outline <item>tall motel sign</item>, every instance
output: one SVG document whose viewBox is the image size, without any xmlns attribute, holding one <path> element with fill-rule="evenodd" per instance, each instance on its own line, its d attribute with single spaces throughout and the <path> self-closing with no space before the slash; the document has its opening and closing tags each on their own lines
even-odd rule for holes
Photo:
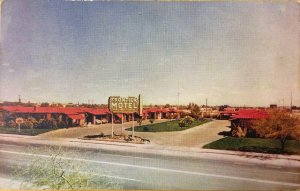
<svg viewBox="0 0 300 191">
<path fill-rule="evenodd" d="M 142 98 L 140 94 L 138 97 L 126 97 L 114 96 L 110 96 L 108 100 L 108 107 L 111 113 L 112 118 L 111 122 L 112 124 L 112 130 L 111 135 L 113 138 L 114 132 L 114 119 L 113 117 L 114 113 L 121 113 L 122 115 L 122 127 L 121 129 L 123 134 L 123 113 L 131 113 L 132 115 L 132 137 L 134 137 L 134 113 L 138 113 L 141 117 L 142 115 Z"/>
</svg>

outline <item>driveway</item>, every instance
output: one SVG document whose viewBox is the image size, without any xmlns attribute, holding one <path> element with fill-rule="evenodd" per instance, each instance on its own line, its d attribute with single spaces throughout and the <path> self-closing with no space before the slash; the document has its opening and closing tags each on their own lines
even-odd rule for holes
<svg viewBox="0 0 300 191">
<path fill-rule="evenodd" d="M 151 146 L 163 148 L 174 147 L 181 147 L 200 148 L 204 145 L 211 142 L 219 139 L 223 137 L 223 136 L 218 135 L 219 132 L 224 131 L 228 131 L 229 121 L 225 120 L 214 120 L 214 121 L 195 127 L 185 130 L 181 131 L 167 132 L 155 132 L 157 133 L 149 132 L 135 132 L 135 135 L 151 140 Z M 101 125 L 95 125 L 91 127 L 77 127 L 66 129 L 62 129 L 45 133 L 36 137 L 43 139 L 54 140 L 58 138 L 79 138 L 88 135 L 92 135 L 99 134 L 102 132 L 105 134 L 111 134 L 111 124 L 103 124 Z M 121 124 L 114 124 L 114 130 L 117 134 L 121 134 Z M 124 123 L 124 129 L 132 126 L 132 122 Z M 143 121 L 143 125 L 150 124 L 148 120 Z M 156 120 L 155 123 L 159 123 L 167 120 Z M 131 131 L 124 131 L 125 134 L 131 134 Z M 135 121 L 135 126 L 139 125 Z"/>
<path fill-rule="evenodd" d="M 66 129 L 61 129 L 53 131 L 38 135 L 37 138 L 46 139 L 67 138 L 81 138 L 87 135 L 92 135 L 99 134 L 102 132 L 105 134 L 111 134 L 111 123 L 107 123 L 109 124 L 93 125 L 90 127 L 74 127 Z M 121 124 L 114 124 L 114 132 L 117 134 L 121 134 Z M 132 122 L 127 122 L 122 125 L 124 125 L 124 129 L 132 126 Z M 154 123 L 160 123 L 166 121 L 166 119 L 163 119 L 159 120 L 155 120 Z M 149 120 L 142 121 L 142 125 L 150 124 Z M 122 131 L 126 134 L 131 134 L 131 132 L 127 131 Z M 135 122 L 135 126 L 139 126 L 137 122 Z"/>
<path fill-rule="evenodd" d="M 229 130 L 227 126 L 229 125 L 229 121 L 225 120 L 214 120 L 214 121 L 195 127 L 185 130 L 181 131 L 167 132 L 162 132 L 156 133 L 150 132 L 144 133 L 146 132 L 136 132 L 136 135 L 152 140 L 150 142 L 158 146 L 164 146 L 169 147 L 167 146 L 189 147 L 193 147 L 200 148 L 204 145 L 213 141 L 215 141 L 221 138 L 223 138 L 223 136 L 217 134 L 222 131 L 227 131 Z"/>
</svg>

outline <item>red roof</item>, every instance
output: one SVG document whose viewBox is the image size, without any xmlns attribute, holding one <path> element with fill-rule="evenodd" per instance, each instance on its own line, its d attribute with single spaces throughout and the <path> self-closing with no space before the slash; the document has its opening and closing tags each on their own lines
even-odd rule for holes
<svg viewBox="0 0 300 191">
<path fill-rule="evenodd" d="M 69 116 L 73 116 L 78 114 L 89 113 L 93 115 L 102 115 L 111 114 L 111 113 L 108 108 L 95 108 L 75 107 L 37 107 L 13 106 L 3 106 L 3 110 L 11 112 L 20 113 L 58 113 L 65 114 Z M 181 110 L 176 109 L 172 108 L 158 108 L 154 107 L 152 108 L 145 108 L 143 111 L 144 114 L 153 113 L 159 113 L 157 112 L 164 113 L 168 112 L 179 113 L 183 111 Z"/>
<path fill-rule="evenodd" d="M 230 115 L 237 114 L 238 114 L 239 111 L 229 110 L 224 110 L 226 111 L 221 111 L 220 114 Z"/>
<path fill-rule="evenodd" d="M 122 114 L 114 114 L 120 119 L 122 119 Z"/>
<path fill-rule="evenodd" d="M 34 107 L 16 106 L 3 106 L 3 110 L 11 112 L 22 113 L 60 113 L 68 115 L 73 115 L 85 113 L 90 113 L 94 115 L 97 115 L 110 114 L 109 110 L 107 108 L 99 109 L 90 108 L 70 107 Z"/>
<path fill-rule="evenodd" d="M 109 114 L 111 113 L 108 108 L 82 108 L 81 107 L 82 111 L 95 115 L 102 115 Z"/>
<path fill-rule="evenodd" d="M 266 110 L 247 109 L 243 110 L 239 110 L 237 114 L 232 117 L 232 119 L 262 119 L 268 117 L 268 114 Z"/>
<path fill-rule="evenodd" d="M 143 111 L 143 112 L 148 113 L 154 113 L 158 112 L 162 112 L 164 111 L 160 108 L 145 108 Z"/>
<path fill-rule="evenodd" d="M 76 119 L 77 121 L 77 119 L 81 120 L 85 119 L 85 116 L 81 114 L 71 114 L 66 116 L 68 116 L 68 117 L 72 119 Z"/>
<path fill-rule="evenodd" d="M 32 113 L 33 111 L 33 107 L 16 106 L 3 106 L 3 110 L 11 112 L 24 113 Z"/>
</svg>

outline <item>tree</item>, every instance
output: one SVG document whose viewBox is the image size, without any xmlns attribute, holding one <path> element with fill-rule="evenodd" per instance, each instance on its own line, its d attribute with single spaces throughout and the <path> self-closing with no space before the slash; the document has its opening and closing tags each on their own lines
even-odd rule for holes
<svg viewBox="0 0 300 191">
<path fill-rule="evenodd" d="M 193 103 L 189 103 L 188 108 L 189 109 L 191 110 L 191 114 L 190 114 L 192 118 L 198 119 L 200 118 L 200 114 L 201 114 L 200 108 L 197 104 Z"/>
<path fill-rule="evenodd" d="M 276 139 L 280 141 L 281 151 L 282 152 L 284 152 L 286 141 L 289 139 L 296 139 L 300 137 L 300 118 L 284 110 L 280 110 L 274 109 L 275 110 L 270 110 L 268 113 L 268 117 L 264 119 L 261 119 L 253 121 L 253 125 L 252 126 L 253 128 L 260 137 Z"/>
<path fill-rule="evenodd" d="M 167 104 L 163 107 L 166 108 L 170 108 L 172 106 L 169 104 Z"/>
<path fill-rule="evenodd" d="M 50 105 L 50 104 L 46 102 L 42 102 L 44 103 L 41 103 L 41 107 L 49 107 Z"/>
</svg>

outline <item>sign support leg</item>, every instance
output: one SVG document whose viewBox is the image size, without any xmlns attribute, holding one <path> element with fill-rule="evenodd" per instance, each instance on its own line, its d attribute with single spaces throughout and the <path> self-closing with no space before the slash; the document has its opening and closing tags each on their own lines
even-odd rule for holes
<svg viewBox="0 0 300 191">
<path fill-rule="evenodd" d="M 112 122 L 111 121 L 112 127 L 111 125 L 112 129 L 112 134 L 111 135 L 113 139 L 114 134 L 113 136 L 114 130 L 113 124 L 114 118 L 113 117 L 114 117 L 112 112 Z"/>
<path fill-rule="evenodd" d="M 18 131 L 20 134 L 20 122 L 18 125 Z"/>
</svg>

